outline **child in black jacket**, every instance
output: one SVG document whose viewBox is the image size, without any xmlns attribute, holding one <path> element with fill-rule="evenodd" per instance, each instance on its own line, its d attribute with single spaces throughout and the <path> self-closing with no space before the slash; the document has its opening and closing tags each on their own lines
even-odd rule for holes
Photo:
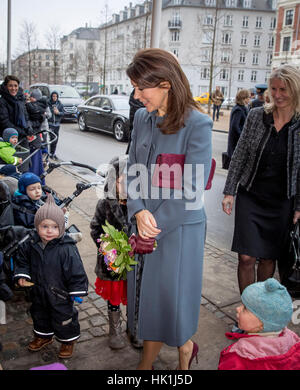
<svg viewBox="0 0 300 390">
<path fill-rule="evenodd" d="M 46 202 L 36 213 L 34 222 L 37 230 L 32 239 L 22 244 L 17 254 L 15 272 L 14 277 L 21 287 L 31 286 L 31 295 L 32 305 L 30 310 L 32 315 L 35 339 L 27 346 L 30 351 L 38 351 L 53 341 L 53 335 L 62 343 L 59 354 L 59 358 L 70 358 L 73 353 L 74 343 L 80 336 L 80 326 L 78 320 L 78 313 L 73 304 L 74 298 L 88 295 L 88 279 L 78 250 L 74 241 L 64 233 L 65 229 L 64 213 L 54 202 L 53 197 L 49 194 Z"/>
<path fill-rule="evenodd" d="M 122 184 L 123 172 L 126 166 L 127 159 L 116 157 L 110 161 L 109 168 L 105 178 L 104 191 L 105 195 L 104 199 L 100 199 L 97 204 L 94 216 L 90 224 L 91 232 L 91 236 L 98 248 L 100 245 L 99 239 L 101 234 L 104 233 L 102 226 L 106 220 L 118 230 L 124 230 L 127 235 L 129 232 L 129 228 L 127 220 L 127 211 L 126 198 Z M 97 276 L 95 286 L 95 292 L 107 301 L 108 307 L 109 329 L 109 346 L 113 349 L 120 349 L 126 346 L 125 340 L 122 335 L 121 322 L 121 317 L 120 304 L 127 305 L 127 284 L 126 280 L 117 280 L 117 276 L 113 275 L 107 268 L 102 254 L 98 253 L 97 260 L 97 264 L 95 270 Z"/>
</svg>

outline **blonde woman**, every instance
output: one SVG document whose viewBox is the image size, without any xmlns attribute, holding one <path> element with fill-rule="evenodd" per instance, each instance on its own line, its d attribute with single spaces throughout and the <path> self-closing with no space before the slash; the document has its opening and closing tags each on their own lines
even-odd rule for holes
<svg viewBox="0 0 300 390">
<path fill-rule="evenodd" d="M 300 216 L 300 138 L 298 134 L 300 129 L 300 72 L 297 68 L 290 65 L 283 65 L 273 71 L 269 79 L 268 88 L 270 95 L 270 103 L 251 110 L 248 115 L 240 138 L 232 157 L 224 190 L 223 209 L 226 214 L 231 215 L 235 195 L 236 196 L 235 217 L 235 226 L 232 247 L 232 251 L 237 252 L 239 257 L 238 272 L 238 281 L 241 294 L 248 285 L 255 283 L 255 263 L 258 258 L 257 281 L 263 281 L 273 276 L 276 264 L 287 238 L 287 234 L 292 223 L 297 221 Z"/>
</svg>

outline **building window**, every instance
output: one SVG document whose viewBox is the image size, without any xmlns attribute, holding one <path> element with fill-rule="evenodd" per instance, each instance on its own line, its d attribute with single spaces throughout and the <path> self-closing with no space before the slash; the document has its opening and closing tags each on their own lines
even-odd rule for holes
<svg viewBox="0 0 300 390">
<path fill-rule="evenodd" d="M 173 49 L 172 50 L 173 54 L 177 56 L 178 57 L 179 56 L 179 52 L 177 48 Z"/>
<path fill-rule="evenodd" d="M 226 7 L 236 7 L 236 0 L 226 0 Z"/>
<path fill-rule="evenodd" d="M 227 81 L 228 79 L 229 72 L 228 69 L 221 69 L 220 74 L 220 80 L 224 80 Z"/>
<path fill-rule="evenodd" d="M 173 10 L 172 19 L 172 25 L 175 26 L 180 26 L 181 24 L 180 11 L 178 9 L 174 9 L 176 10 Z"/>
<path fill-rule="evenodd" d="M 171 34 L 171 41 L 174 42 L 179 41 L 180 39 L 180 32 L 178 31 L 173 31 Z"/>
<path fill-rule="evenodd" d="M 251 74 L 251 82 L 256 82 L 257 80 L 257 71 L 252 71 Z"/>
<path fill-rule="evenodd" d="M 239 70 L 238 73 L 238 81 L 244 81 L 244 70 Z"/>
<path fill-rule="evenodd" d="M 240 52 L 240 63 L 245 63 L 246 61 L 246 53 L 244 52 Z"/>
<path fill-rule="evenodd" d="M 267 53 L 267 66 L 270 66 L 272 63 L 272 57 L 273 57 L 272 53 Z"/>
<path fill-rule="evenodd" d="M 242 27 L 248 27 L 249 23 L 249 17 L 247 16 L 243 16 L 242 23 Z"/>
<path fill-rule="evenodd" d="M 206 61 L 210 61 L 210 56 L 211 50 L 206 48 L 204 49 L 202 49 L 201 52 L 201 61 L 208 62 Z"/>
<path fill-rule="evenodd" d="M 45 65 L 47 67 L 51 66 L 50 65 L 50 62 L 46 62 Z"/>
<path fill-rule="evenodd" d="M 230 61 L 230 52 L 226 51 L 223 51 L 221 54 L 221 62 L 224 63 L 229 63 Z"/>
<path fill-rule="evenodd" d="M 262 28 L 262 17 L 260 16 L 259 15 L 256 19 L 256 28 Z"/>
<path fill-rule="evenodd" d="M 212 15 L 209 14 L 205 16 L 204 19 L 204 25 L 213 25 L 213 21 L 214 19 Z"/>
<path fill-rule="evenodd" d="M 271 20 L 270 25 L 270 29 L 272 29 L 272 30 L 276 28 L 276 17 L 272 17 Z"/>
<path fill-rule="evenodd" d="M 274 36 L 273 35 L 269 35 L 269 39 L 268 48 L 271 49 L 274 47 Z"/>
<path fill-rule="evenodd" d="M 232 26 L 233 22 L 233 16 L 231 15 L 225 15 L 224 18 L 224 26 Z"/>
<path fill-rule="evenodd" d="M 203 33 L 202 42 L 202 43 L 209 44 L 211 44 L 213 39 L 213 32 L 211 31 L 206 31 Z"/>
<path fill-rule="evenodd" d="M 223 32 L 222 39 L 222 43 L 225 44 L 231 44 L 232 40 L 231 33 L 225 32 L 224 34 Z"/>
<path fill-rule="evenodd" d="M 267 83 L 269 79 L 271 73 L 270 72 L 266 72 L 265 75 L 265 83 Z"/>
<path fill-rule="evenodd" d="M 241 37 L 241 45 L 247 45 L 247 34 L 242 34 Z"/>
<path fill-rule="evenodd" d="M 260 45 L 260 35 L 255 35 L 254 38 L 254 45 L 255 47 L 259 47 Z"/>
<path fill-rule="evenodd" d="M 255 52 L 254 54 L 253 52 L 252 63 L 254 65 L 258 65 L 259 61 L 259 53 Z"/>
<path fill-rule="evenodd" d="M 252 1 L 253 0 L 243 0 L 243 8 L 251 8 L 252 4 L 251 5 Z"/>
<path fill-rule="evenodd" d="M 201 68 L 200 74 L 200 78 L 203 79 L 209 79 L 210 77 L 210 69 L 208 68 Z"/>
<path fill-rule="evenodd" d="M 287 37 L 283 37 L 282 51 L 285 52 L 289 52 L 291 47 L 291 37 L 289 36 Z"/>
<path fill-rule="evenodd" d="M 205 0 L 205 5 L 208 6 L 216 6 L 216 0 Z"/>
<path fill-rule="evenodd" d="M 294 12 L 293 8 L 292 10 L 286 10 L 285 17 L 285 26 L 288 26 L 293 25 Z"/>
</svg>

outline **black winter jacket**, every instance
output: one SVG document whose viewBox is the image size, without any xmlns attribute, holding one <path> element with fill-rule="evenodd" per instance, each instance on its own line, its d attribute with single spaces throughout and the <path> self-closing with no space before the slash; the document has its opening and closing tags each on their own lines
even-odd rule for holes
<svg viewBox="0 0 300 390">
<path fill-rule="evenodd" d="M 131 141 L 131 134 L 133 127 L 133 123 L 135 114 L 138 109 L 144 107 L 144 104 L 137 99 L 134 98 L 134 93 L 135 91 L 134 88 L 130 95 L 129 102 L 130 109 L 129 114 L 129 121 L 130 125 L 129 132 L 128 146 L 127 147 L 126 154 L 130 153 L 129 152 L 130 145 Z"/>
<path fill-rule="evenodd" d="M 31 200 L 27 195 L 21 194 L 15 195 L 12 198 L 12 204 L 22 208 L 21 210 L 13 207 L 14 221 L 15 225 L 19 225 L 23 226 L 27 228 L 34 228 L 34 219 L 36 211 L 45 203 L 41 200 L 35 201 Z"/>
<path fill-rule="evenodd" d="M 56 205 L 60 205 L 62 202 L 57 196 L 54 191 L 53 191 L 46 186 L 43 186 L 43 192 L 41 197 L 38 201 L 34 201 L 30 199 L 27 195 L 19 193 L 17 190 L 12 197 L 13 212 L 14 218 L 14 224 L 23 226 L 27 228 L 34 228 L 34 219 L 36 211 L 46 202 L 47 198 L 47 193 L 51 193 L 55 201 Z"/>
<path fill-rule="evenodd" d="M 16 97 L 11 96 L 5 85 L 1 83 L 0 90 L 0 96 L 1 94 L 0 103 L 0 136 L 2 136 L 3 132 L 6 128 L 15 128 L 19 134 L 19 138 L 24 137 L 29 134 L 28 114 L 25 105 L 25 99 L 22 88 L 20 87 Z M 20 126 L 16 108 L 18 104 L 24 112 L 25 122 L 26 122 L 25 126 Z"/>
<path fill-rule="evenodd" d="M 130 227 L 127 221 L 127 206 L 122 207 L 117 200 L 113 199 L 100 199 L 97 204 L 94 216 L 91 221 L 90 225 L 91 231 L 91 236 L 95 243 L 98 249 L 100 245 L 97 241 L 102 233 L 104 233 L 102 225 L 105 225 L 106 220 L 118 230 L 123 230 L 128 236 Z M 103 280 L 113 280 L 118 278 L 118 275 L 113 276 L 110 271 L 107 271 L 102 255 L 98 253 L 96 267 L 95 272 L 98 277 Z"/>
<path fill-rule="evenodd" d="M 244 124 L 248 113 L 248 109 L 246 106 L 237 104 L 232 108 L 232 110 L 230 114 L 230 124 L 228 138 L 228 147 L 227 152 L 229 157 L 231 158 L 243 129 Z"/>
<path fill-rule="evenodd" d="M 33 290 L 33 294 L 46 294 L 51 306 L 59 305 L 58 294 L 69 298 L 77 296 L 84 296 L 88 295 L 88 279 L 79 253 L 74 240 L 67 235 L 61 237 L 48 242 L 44 249 L 42 248 L 40 238 L 35 231 L 32 238 L 24 242 L 20 247 L 16 256 L 14 277 L 15 279 L 24 278 L 34 283 Z"/>
<path fill-rule="evenodd" d="M 54 90 L 51 94 L 50 100 L 49 101 L 49 105 L 51 112 L 52 116 L 48 119 L 49 125 L 59 127 L 61 121 L 65 113 L 63 104 L 61 103 L 59 99 L 54 102 L 52 99 L 52 97 L 54 93 L 58 95 L 56 96 L 59 96 L 57 92 L 55 91 Z M 58 108 L 59 114 L 55 114 L 54 111 L 54 107 Z"/>
</svg>

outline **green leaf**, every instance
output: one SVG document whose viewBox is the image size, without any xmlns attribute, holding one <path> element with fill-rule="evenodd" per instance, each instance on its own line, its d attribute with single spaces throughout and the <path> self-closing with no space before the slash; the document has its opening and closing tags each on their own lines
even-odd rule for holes
<svg viewBox="0 0 300 390">
<path fill-rule="evenodd" d="M 114 263 L 116 266 L 120 266 L 124 260 L 124 253 L 120 253 L 122 254 L 118 255 Z"/>
</svg>

